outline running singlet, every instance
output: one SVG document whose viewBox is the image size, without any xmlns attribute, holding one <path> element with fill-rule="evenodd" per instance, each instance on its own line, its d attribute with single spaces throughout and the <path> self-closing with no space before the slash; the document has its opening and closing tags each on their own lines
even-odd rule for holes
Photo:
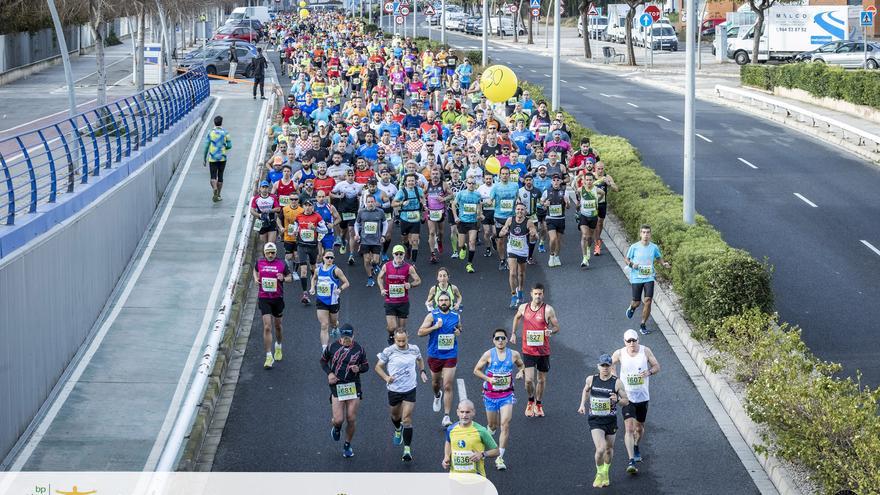
<svg viewBox="0 0 880 495">
<path fill-rule="evenodd" d="M 542 304 L 537 310 L 532 310 L 530 302 L 524 307 L 523 322 L 522 353 L 537 356 L 550 355 L 550 351 L 549 340 L 546 335 L 547 324 L 545 318 L 546 308 L 546 304 Z"/>
<path fill-rule="evenodd" d="M 497 349 L 493 347 L 490 351 L 490 362 L 486 367 L 485 374 L 493 379 L 491 383 L 483 382 L 483 392 L 485 396 L 490 399 L 497 399 L 506 397 L 514 393 L 513 388 L 515 366 L 512 359 L 512 351 L 508 349 L 505 350 L 505 357 L 502 361 L 499 357 Z"/>
<path fill-rule="evenodd" d="M 593 188 L 589 190 L 583 187 L 580 188 L 580 205 L 579 212 L 581 216 L 589 218 L 597 217 L 598 213 L 597 209 L 598 207 L 598 190 L 594 185 Z"/>
<path fill-rule="evenodd" d="M 385 277 L 386 287 L 388 294 L 385 298 L 385 303 L 396 304 L 405 303 L 409 301 L 408 294 L 408 290 L 405 286 L 409 278 L 410 265 L 405 262 L 400 266 L 395 266 L 393 261 L 388 261 L 385 266 Z"/>
<path fill-rule="evenodd" d="M 339 296 L 336 291 L 339 286 L 339 280 L 335 274 L 336 265 L 332 265 L 327 270 L 322 263 L 317 269 L 316 299 L 326 306 L 331 306 L 339 303 Z"/>
<path fill-rule="evenodd" d="M 636 356 L 630 356 L 628 352 L 625 348 L 621 350 L 619 354 L 620 360 L 620 370 L 621 378 L 630 401 L 635 403 L 648 401 L 650 399 L 649 392 L 649 377 L 642 377 L 641 373 L 649 369 L 648 362 L 643 348 L 639 345 L 639 350 Z"/>
<path fill-rule="evenodd" d="M 440 309 L 435 309 L 432 313 L 433 321 L 442 320 L 442 326 L 429 334 L 429 339 L 427 353 L 428 357 L 439 359 L 451 359 L 457 357 L 458 343 L 454 332 L 459 322 L 459 314 L 451 310 L 447 313 L 443 313 Z"/>
<path fill-rule="evenodd" d="M 497 444 L 486 428 L 473 421 L 469 427 L 463 427 L 457 422 L 447 427 L 446 438 L 450 445 L 452 457 L 450 461 L 450 469 L 452 473 L 467 473 L 485 476 L 484 459 L 475 462 L 470 460 L 470 456 L 477 452 L 496 449 Z"/>
<path fill-rule="evenodd" d="M 258 297 L 264 299 L 274 299 L 283 297 L 283 286 L 282 281 L 276 276 L 280 273 L 287 275 L 289 270 L 283 260 L 277 258 L 270 262 L 264 258 L 257 260 L 256 269 L 258 273 L 259 282 Z"/>
<path fill-rule="evenodd" d="M 589 399 L 590 404 L 589 411 L 589 419 L 608 418 L 613 418 L 616 414 L 616 404 L 612 405 L 610 396 L 614 391 L 617 378 L 612 375 L 606 380 L 601 380 L 599 374 L 593 375 Z"/>
<path fill-rule="evenodd" d="M 334 232 L 332 228 L 330 228 L 334 223 L 332 212 L 329 204 L 321 204 L 317 202 L 315 204 L 315 213 L 319 214 L 322 218 L 324 222 L 327 227 L 327 234 L 323 237 L 333 239 L 334 237 Z"/>
<path fill-rule="evenodd" d="M 529 234 L 528 225 L 528 218 L 521 222 L 517 222 L 515 218 L 511 220 L 510 227 L 508 231 L 507 250 L 508 254 L 523 257 L 528 257 L 528 238 Z"/>
<path fill-rule="evenodd" d="M 446 288 L 447 289 L 443 289 L 438 285 L 434 285 L 434 290 L 433 307 L 436 309 L 439 305 L 439 297 L 445 294 L 449 297 L 450 301 L 450 308 L 455 304 L 455 298 L 454 291 L 450 283 Z"/>
<path fill-rule="evenodd" d="M 308 179 L 316 180 L 316 175 L 313 169 L 309 169 L 307 172 L 305 168 L 300 169 L 300 176 L 297 182 L 301 185 L 304 184 Z"/>
<path fill-rule="evenodd" d="M 548 213 L 548 218 L 555 219 L 564 219 L 565 206 L 565 199 L 566 191 L 564 187 L 557 189 L 551 187 L 543 194 L 542 199 L 549 200 L 549 205 L 547 209 Z"/>
<path fill-rule="evenodd" d="M 437 222 L 441 220 L 445 208 L 445 204 L 443 200 L 445 193 L 442 181 L 441 183 L 437 184 L 429 183 L 427 190 L 427 201 L 429 220 Z"/>
<path fill-rule="evenodd" d="M 294 194 L 296 191 L 296 183 L 292 180 L 285 184 L 284 179 L 282 179 L 277 182 L 277 195 L 279 200 L 279 204 L 283 207 L 288 205 L 290 201 L 289 196 Z"/>
</svg>

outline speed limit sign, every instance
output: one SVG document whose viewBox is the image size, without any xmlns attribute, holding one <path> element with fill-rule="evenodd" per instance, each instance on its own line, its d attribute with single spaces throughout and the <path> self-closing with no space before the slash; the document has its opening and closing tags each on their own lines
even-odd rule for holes
<svg viewBox="0 0 880 495">
<path fill-rule="evenodd" d="M 399 15 L 395 17 L 395 23 L 398 24 L 403 24 L 404 20 L 404 16 L 400 15 Z"/>
<path fill-rule="evenodd" d="M 515 4 L 511 4 L 508 9 L 508 11 L 510 14 L 514 14 L 517 12 L 518 8 L 519 7 Z"/>
<path fill-rule="evenodd" d="M 408 15 L 410 12 L 409 7 L 405 6 L 401 6 L 399 10 L 400 10 L 400 14 L 403 16 L 408 16 Z"/>
<path fill-rule="evenodd" d="M 384 12 L 389 14 L 393 12 L 393 3 L 389 0 L 384 3 L 383 8 Z"/>
</svg>

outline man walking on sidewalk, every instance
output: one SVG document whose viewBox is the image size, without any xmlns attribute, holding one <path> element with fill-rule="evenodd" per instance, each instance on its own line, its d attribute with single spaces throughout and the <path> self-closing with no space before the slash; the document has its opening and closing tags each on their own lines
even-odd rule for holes
<svg viewBox="0 0 880 495">
<path fill-rule="evenodd" d="M 265 70 L 268 64 L 262 52 L 262 48 L 258 47 L 257 50 L 258 53 L 251 63 L 253 66 L 254 81 L 253 90 L 253 98 L 256 99 L 258 85 L 261 99 L 266 99 L 264 95 L 264 88 Z"/>
<path fill-rule="evenodd" d="M 236 71 L 238 62 L 238 57 L 236 51 L 236 45 L 234 40 L 230 45 L 229 52 L 229 71 L 228 76 L 229 80 L 229 84 L 235 84 L 234 80 L 236 75 Z"/>
<path fill-rule="evenodd" d="M 223 181 L 223 175 L 226 164 L 227 157 L 227 153 L 231 148 L 231 139 L 227 131 L 222 128 L 223 117 L 218 115 L 214 117 L 214 123 L 215 127 L 209 131 L 206 139 L 203 157 L 203 166 L 210 165 L 210 181 L 213 192 L 213 201 L 217 202 L 221 200 L 220 194 L 222 189 Z"/>
</svg>

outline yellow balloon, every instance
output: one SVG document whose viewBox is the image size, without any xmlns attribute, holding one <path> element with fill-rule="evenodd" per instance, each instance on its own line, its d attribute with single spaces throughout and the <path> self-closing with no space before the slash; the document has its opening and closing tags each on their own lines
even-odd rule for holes
<svg viewBox="0 0 880 495">
<path fill-rule="evenodd" d="M 503 102 L 514 96 L 518 83 L 517 77 L 509 67 L 502 65 L 494 65 L 485 69 L 480 80 L 480 88 L 482 92 L 488 100 L 496 103 Z"/>
<path fill-rule="evenodd" d="M 308 5 L 307 4 L 305 1 L 300 1 L 299 3 L 299 7 L 304 8 Z"/>
<path fill-rule="evenodd" d="M 485 161 L 485 170 L 489 173 L 493 175 L 498 175 L 500 171 L 501 165 L 500 161 L 494 156 L 489 156 Z"/>
<path fill-rule="evenodd" d="M 306 9 L 301 9 L 299 13 L 299 14 L 302 19 L 304 19 L 308 18 L 310 14 L 308 10 Z"/>
</svg>

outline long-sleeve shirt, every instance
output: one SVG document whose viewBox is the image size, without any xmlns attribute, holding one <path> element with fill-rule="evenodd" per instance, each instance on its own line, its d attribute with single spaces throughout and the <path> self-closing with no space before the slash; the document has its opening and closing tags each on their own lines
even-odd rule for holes
<svg viewBox="0 0 880 495">
<path fill-rule="evenodd" d="M 347 383 L 353 382 L 360 383 L 360 374 L 369 371 L 369 366 L 364 349 L 356 342 L 352 341 L 351 346 L 345 347 L 337 341 L 331 343 L 323 352 L 321 359 L 321 364 L 322 368 L 326 374 L 334 373 L 340 382 Z M 357 366 L 357 371 L 353 371 L 349 368 L 352 364 Z"/>
</svg>

